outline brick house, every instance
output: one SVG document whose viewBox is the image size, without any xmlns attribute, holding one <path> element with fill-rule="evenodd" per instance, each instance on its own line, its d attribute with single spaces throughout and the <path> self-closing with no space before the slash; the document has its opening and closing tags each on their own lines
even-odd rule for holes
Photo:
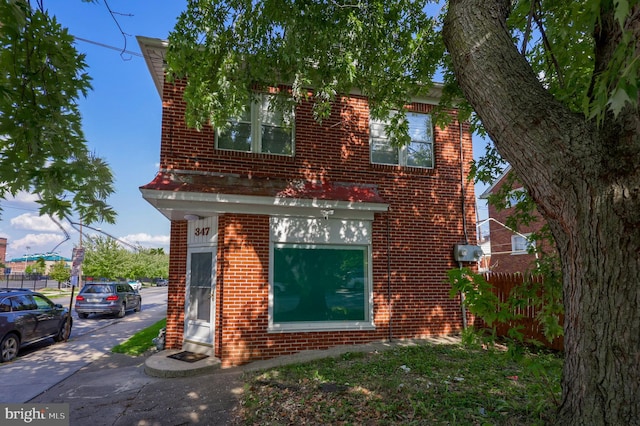
<svg viewBox="0 0 640 426">
<path fill-rule="evenodd" d="M 491 250 L 490 263 L 487 268 L 492 272 L 509 273 L 522 273 L 531 270 L 536 260 L 536 254 L 529 253 L 529 238 L 531 234 L 539 231 L 545 222 L 541 215 L 537 211 L 533 213 L 539 219 L 528 225 L 522 226 L 516 231 L 506 225 L 507 219 L 513 212 L 518 199 L 518 193 L 525 190 L 517 180 L 510 184 L 511 166 L 507 166 L 501 175 L 494 182 L 479 198 L 486 199 L 492 194 L 496 193 L 505 185 L 511 185 L 506 202 L 506 208 L 499 210 L 493 204 L 488 204 L 488 216 Z"/>
<path fill-rule="evenodd" d="M 475 241 L 475 218 L 474 187 L 466 179 L 473 150 L 468 124 L 455 121 L 445 129 L 433 125 L 429 113 L 438 100 L 438 87 L 430 98 L 414 99 L 409 117 L 413 138 L 408 150 L 389 147 L 383 124 L 369 119 L 367 98 L 353 93 L 334 102 L 331 117 L 319 125 L 313 118 L 309 102 L 295 107 L 293 126 L 287 128 L 278 114 L 268 109 L 269 94 L 264 92 L 226 132 L 216 132 L 214 128 L 189 129 L 184 122 L 183 82 L 164 81 L 163 60 L 166 43 L 157 39 L 137 37 L 162 101 L 162 129 L 159 172 L 152 181 L 140 188 L 143 197 L 171 221 L 171 232 L 166 347 L 216 355 L 225 367 L 310 349 L 322 349 L 338 345 L 455 334 L 463 327 L 460 299 L 451 299 L 445 271 L 458 266 L 453 256 L 453 245 Z"/>
</svg>

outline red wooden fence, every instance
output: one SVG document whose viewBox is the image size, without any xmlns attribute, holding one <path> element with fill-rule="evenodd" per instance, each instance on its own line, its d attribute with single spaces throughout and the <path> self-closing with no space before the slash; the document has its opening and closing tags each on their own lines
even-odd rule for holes
<svg viewBox="0 0 640 426">
<path fill-rule="evenodd" d="M 495 323 L 496 331 L 499 336 L 508 336 L 508 330 L 519 324 L 524 328 L 518 330 L 525 335 L 525 339 L 534 339 L 542 343 L 549 348 L 557 350 L 563 350 L 563 336 L 554 339 L 550 342 L 545 338 L 542 327 L 536 319 L 541 306 L 534 306 L 533 303 L 528 303 L 520 308 L 516 308 L 514 313 L 523 316 L 519 319 L 505 323 Z M 485 280 L 492 285 L 494 291 L 501 302 L 506 301 L 512 288 L 524 282 L 524 276 L 520 274 L 494 273 L 486 273 L 484 276 Z M 542 277 L 538 276 L 531 276 L 527 278 L 534 283 L 541 282 Z M 560 321 L 562 325 L 563 317 Z"/>
</svg>

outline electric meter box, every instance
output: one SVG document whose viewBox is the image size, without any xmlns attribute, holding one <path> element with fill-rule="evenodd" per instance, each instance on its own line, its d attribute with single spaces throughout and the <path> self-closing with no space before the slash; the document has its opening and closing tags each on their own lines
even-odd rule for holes
<svg viewBox="0 0 640 426">
<path fill-rule="evenodd" d="M 471 245 L 466 244 L 462 245 L 454 245 L 454 257 L 456 261 L 461 262 L 475 262 L 479 260 L 483 256 L 483 252 L 480 246 L 476 245 Z"/>
</svg>

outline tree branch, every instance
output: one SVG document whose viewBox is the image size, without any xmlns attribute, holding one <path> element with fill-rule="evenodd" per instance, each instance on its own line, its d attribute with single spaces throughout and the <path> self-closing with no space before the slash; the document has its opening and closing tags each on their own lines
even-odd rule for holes
<svg viewBox="0 0 640 426">
<path fill-rule="evenodd" d="M 595 152 L 597 144 L 585 143 L 585 138 L 593 138 L 593 132 L 589 132 L 590 126 L 583 118 L 555 99 L 540 83 L 531 67 L 515 46 L 506 25 L 506 20 L 510 6 L 510 0 L 451 0 L 443 29 L 445 44 L 450 53 L 456 78 L 463 92 L 479 116 L 501 155 L 512 165 L 535 199 L 547 213 L 567 210 L 561 195 L 577 176 L 593 175 L 598 172 L 589 166 L 601 153 Z"/>
</svg>

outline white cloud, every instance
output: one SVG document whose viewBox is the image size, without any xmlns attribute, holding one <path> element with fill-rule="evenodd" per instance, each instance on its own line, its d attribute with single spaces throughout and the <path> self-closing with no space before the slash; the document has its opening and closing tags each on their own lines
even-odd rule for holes
<svg viewBox="0 0 640 426">
<path fill-rule="evenodd" d="M 28 234 L 19 239 L 9 242 L 9 247 L 13 257 L 20 256 L 23 254 L 27 254 L 44 253 L 48 252 L 59 243 L 65 239 L 61 234 L 45 233 L 39 234 Z M 64 254 L 57 250 L 59 253 Z"/>
<path fill-rule="evenodd" d="M 130 244 L 136 246 L 140 245 L 147 248 L 169 247 L 170 235 L 152 235 L 145 233 L 138 233 L 136 234 L 131 234 L 121 237 L 120 239 L 125 241 Z"/>
<path fill-rule="evenodd" d="M 23 191 L 19 191 L 14 198 L 14 196 L 8 195 L 5 200 L 8 202 L 13 202 L 23 204 L 29 204 L 37 207 L 36 201 L 38 201 L 38 195 L 30 193 Z"/>
<path fill-rule="evenodd" d="M 17 229 L 40 232 L 61 232 L 60 229 L 54 221 L 48 216 L 40 216 L 34 213 L 25 213 L 11 219 L 10 224 Z M 61 223 L 67 230 L 71 229 L 69 225 L 61 222 Z"/>
</svg>

